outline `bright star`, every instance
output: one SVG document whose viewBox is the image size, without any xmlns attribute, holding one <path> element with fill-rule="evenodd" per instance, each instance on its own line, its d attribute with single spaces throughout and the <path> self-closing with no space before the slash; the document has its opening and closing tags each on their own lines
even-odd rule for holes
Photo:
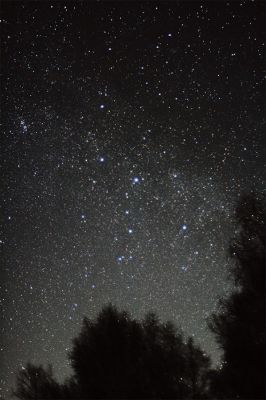
<svg viewBox="0 0 266 400">
<path fill-rule="evenodd" d="M 140 178 L 138 177 L 134 177 L 133 180 L 133 184 L 136 184 L 140 182 Z"/>
</svg>

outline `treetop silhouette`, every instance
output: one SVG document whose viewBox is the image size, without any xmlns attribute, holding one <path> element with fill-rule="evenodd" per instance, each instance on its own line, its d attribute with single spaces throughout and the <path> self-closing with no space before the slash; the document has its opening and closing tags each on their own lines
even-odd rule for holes
<svg viewBox="0 0 266 400">
<path fill-rule="evenodd" d="M 239 229 L 236 237 L 231 242 L 229 251 L 234 262 L 231 268 L 230 273 L 236 283 L 236 288 L 228 298 L 220 301 L 220 309 L 218 313 L 213 315 L 209 322 L 209 326 L 214 333 L 217 341 L 223 352 L 223 367 L 213 380 L 214 391 L 218 396 L 226 398 L 257 399 L 265 399 L 265 286 L 265 238 L 266 216 L 265 198 L 254 195 L 242 195 L 236 209 L 236 219 Z"/>
</svg>

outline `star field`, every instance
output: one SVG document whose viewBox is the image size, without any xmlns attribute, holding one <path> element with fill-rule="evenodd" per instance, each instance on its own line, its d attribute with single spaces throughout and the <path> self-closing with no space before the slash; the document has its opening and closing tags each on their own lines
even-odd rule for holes
<svg viewBox="0 0 266 400">
<path fill-rule="evenodd" d="M 83 316 L 93 317 L 108 301 L 140 318 L 150 310 L 156 311 L 161 319 L 171 319 L 198 342 L 216 363 L 220 357 L 212 334 L 208 331 L 206 319 L 215 309 L 218 298 L 231 292 L 232 284 L 227 278 L 228 259 L 227 254 L 228 241 L 235 231 L 232 215 L 236 199 L 243 190 L 264 190 L 265 64 L 265 4 L 255 1 L 211 2 L 20 2 L 2 3 L 2 142 L 1 173 L 2 201 L 0 246 L 3 260 L 1 271 L 1 305 L 3 320 L 1 331 L 1 391 L 6 397 L 17 370 L 28 361 L 53 364 L 55 375 L 61 380 L 70 373 L 66 354 L 71 346 L 71 340 L 79 331 Z"/>
</svg>

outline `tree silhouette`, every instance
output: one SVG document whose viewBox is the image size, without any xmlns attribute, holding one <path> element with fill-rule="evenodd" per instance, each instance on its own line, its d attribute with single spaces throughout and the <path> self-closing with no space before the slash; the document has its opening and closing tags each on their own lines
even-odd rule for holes
<svg viewBox="0 0 266 400">
<path fill-rule="evenodd" d="M 26 367 L 19 371 L 16 378 L 16 389 L 12 393 L 13 395 L 22 400 L 30 399 L 34 400 L 41 399 L 58 399 L 62 397 L 61 389 L 59 384 L 54 380 L 53 376 L 52 367 L 49 365 L 46 369 L 40 365 L 41 366 L 35 366 L 31 363 L 27 363 Z"/>
<path fill-rule="evenodd" d="M 148 314 L 144 320 L 139 322 L 130 318 L 126 312 L 118 312 L 115 307 L 108 305 L 100 313 L 95 321 L 84 319 L 81 333 L 73 342 L 73 349 L 69 356 L 74 372 L 74 377 L 80 390 L 79 396 L 85 398 L 192 398 L 193 393 L 204 397 L 207 385 L 207 380 L 204 381 L 204 373 L 209 361 L 203 354 L 200 349 L 195 347 L 191 340 L 188 345 L 184 342 L 181 332 L 177 332 L 172 323 L 161 324 L 156 315 L 152 313 Z M 195 364 L 192 386 L 190 366 L 186 358 L 189 353 Z"/>
<path fill-rule="evenodd" d="M 185 343 L 181 331 L 177 330 L 171 322 L 161 323 L 155 313 L 148 313 L 142 322 L 132 319 L 125 311 L 119 312 L 113 305 L 106 305 L 94 320 L 84 318 L 80 334 L 73 341 L 73 347 L 69 357 L 74 374 L 61 385 L 54 380 L 51 367 L 45 368 L 28 363 L 26 367 L 18 373 L 16 385 L 13 395 L 22 400 L 53 399 L 140 398 L 176 398 L 181 399 L 206 398 L 208 383 L 207 371 L 209 367 L 209 358 L 194 344 L 192 338 Z"/>
<path fill-rule="evenodd" d="M 186 357 L 187 383 L 190 388 L 190 398 L 194 399 L 198 399 L 205 398 L 207 390 L 209 384 L 210 368 L 210 360 L 208 356 L 202 352 L 199 346 L 195 346 L 192 338 L 189 338 L 186 348 Z"/>
<path fill-rule="evenodd" d="M 236 238 L 230 244 L 230 255 L 235 260 L 230 272 L 236 284 L 236 288 L 229 298 L 220 301 L 220 312 L 212 316 L 209 325 L 216 337 L 218 343 L 223 351 L 223 366 L 220 372 L 215 374 L 213 378 L 213 389 L 219 397 L 249 399 L 265 399 L 265 234 L 266 212 L 264 199 L 259 199 L 254 195 L 244 195 L 240 200 L 236 210 L 236 219 L 240 229 Z"/>
</svg>

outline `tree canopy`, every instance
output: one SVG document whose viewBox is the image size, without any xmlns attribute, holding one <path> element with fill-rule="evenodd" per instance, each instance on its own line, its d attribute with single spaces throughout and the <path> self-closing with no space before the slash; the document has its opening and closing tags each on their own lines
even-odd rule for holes
<svg viewBox="0 0 266 400">
<path fill-rule="evenodd" d="M 16 389 L 14 393 L 19 399 L 86 398 L 177 398 L 182 399 L 206 397 L 208 382 L 209 359 L 198 346 L 196 346 L 191 338 L 186 343 L 181 332 L 170 322 L 164 323 L 160 322 L 156 314 L 150 313 L 141 321 L 134 320 L 124 311 L 120 312 L 110 304 L 105 306 L 94 320 L 84 318 L 81 331 L 73 341 L 73 347 L 69 354 L 69 358 L 73 369 L 73 376 L 61 386 L 53 378 L 51 369 L 45 369 L 41 366 L 37 367 L 29 364 L 18 374 Z"/>
<path fill-rule="evenodd" d="M 265 199 L 259 198 L 254 195 L 243 195 L 238 204 L 235 215 L 238 226 L 238 232 L 236 236 L 231 242 L 229 249 L 233 262 L 230 273 L 236 283 L 236 288 L 228 298 L 220 301 L 220 311 L 212 316 L 209 325 L 216 337 L 218 343 L 223 352 L 223 367 L 213 382 L 215 392 L 221 397 L 248 399 L 260 399 L 265 398 L 265 266 L 265 232 L 266 216 Z"/>
<path fill-rule="evenodd" d="M 75 378 L 82 396 L 93 398 L 187 398 L 194 394 L 202 395 L 206 389 L 207 379 L 206 373 L 209 364 L 209 360 L 198 347 L 195 347 L 191 339 L 189 345 L 185 343 L 181 332 L 177 331 L 170 322 L 164 324 L 160 322 L 155 314 L 151 313 L 147 315 L 143 321 L 132 320 L 126 312 L 120 312 L 111 305 L 107 305 L 100 313 L 95 321 L 84 319 L 81 333 L 73 342 L 73 348 L 69 355 Z M 190 369 L 190 363 L 194 365 L 194 370 Z"/>
</svg>

